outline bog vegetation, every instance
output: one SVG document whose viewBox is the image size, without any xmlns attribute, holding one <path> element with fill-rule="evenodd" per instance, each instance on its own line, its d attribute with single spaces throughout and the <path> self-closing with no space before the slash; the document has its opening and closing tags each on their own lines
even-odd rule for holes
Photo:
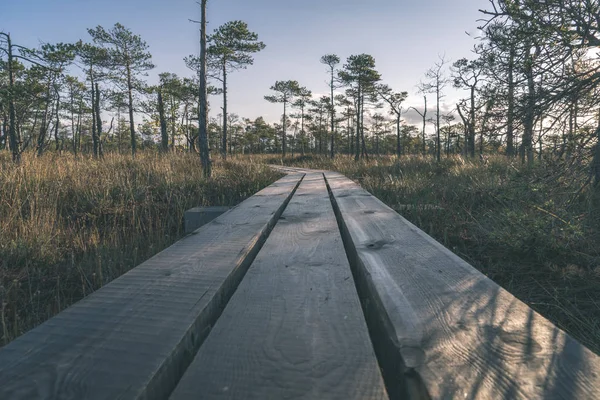
<svg viewBox="0 0 600 400">
<path fill-rule="evenodd" d="M 0 155 L 0 282 L 0 343 L 6 343 L 169 246 L 183 236 L 183 215 L 186 209 L 198 206 L 235 205 L 277 179 L 280 175 L 265 166 L 248 162 L 217 162 L 211 178 L 203 177 L 199 159 L 188 154 L 160 155 L 148 153 L 140 153 L 135 159 L 117 154 L 107 154 L 101 159 L 47 153 L 42 158 L 26 153 L 19 164 L 13 164 L 7 154 Z"/>
<path fill-rule="evenodd" d="M 443 57 L 424 73 L 416 98 L 409 97 L 407 88 L 392 88 L 378 71 L 375 58 L 370 54 L 323 55 L 319 61 L 328 84 L 327 96 L 314 96 L 311 89 L 290 77 L 265 88 L 265 101 L 279 104 L 283 117 L 277 122 L 244 118 L 228 109 L 229 75 L 253 65 L 254 55 L 267 47 L 244 21 L 231 21 L 209 33 L 206 28 L 206 0 L 201 0 L 201 54 L 185 57 L 189 77 L 160 70 L 157 84 L 149 84 L 145 77 L 154 67 L 147 43 L 123 25 L 89 28 L 87 37 L 68 43 L 43 44 L 37 49 L 26 48 L 7 32 L 0 32 L 0 140 L 2 187 L 2 317 L 5 341 L 36 320 L 35 300 L 53 312 L 64 306 L 66 299 L 82 296 L 106 281 L 106 268 L 121 272 L 150 253 L 177 236 L 175 227 L 164 221 L 178 220 L 189 195 L 197 202 L 221 202 L 209 193 L 231 193 L 221 201 L 235 202 L 275 177 L 257 165 L 219 164 L 213 169 L 210 159 L 244 156 L 245 162 L 258 153 L 284 162 L 337 169 L 361 181 L 363 185 L 476 266 L 590 346 L 599 351 L 598 317 L 600 302 L 598 284 L 598 199 L 600 191 L 600 58 L 599 0 L 493 1 L 481 13 L 477 43 L 470 59 L 448 60 Z M 139 238 L 126 237 L 124 247 L 139 249 L 126 256 L 101 256 L 105 248 L 117 248 L 116 240 L 127 232 L 139 232 Z M 445 95 L 452 86 L 465 96 L 454 104 L 445 104 Z M 73 273 L 86 257 L 101 266 L 83 273 Z M 66 280 L 80 286 L 72 294 L 56 296 Z M 210 109 L 209 96 L 221 96 L 223 107 Z M 49 290 L 39 296 L 37 279 Z M 420 120 L 418 124 L 407 123 L 407 115 Z M 41 264 L 55 270 L 46 276 Z M 73 242 L 66 233 L 84 237 Z M 231 190 L 222 182 L 233 182 Z"/>
</svg>

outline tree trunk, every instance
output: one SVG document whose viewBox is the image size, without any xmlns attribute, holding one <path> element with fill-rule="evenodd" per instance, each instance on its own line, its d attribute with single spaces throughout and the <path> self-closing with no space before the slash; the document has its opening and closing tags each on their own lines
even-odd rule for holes
<svg viewBox="0 0 600 400">
<path fill-rule="evenodd" d="M 128 100 L 129 119 L 131 143 L 131 149 L 132 157 L 135 157 L 136 151 L 136 137 L 134 117 L 133 102 L 133 96 L 132 94 L 133 88 L 130 65 L 127 65 L 126 69 L 127 75 Z"/>
<path fill-rule="evenodd" d="M 59 114 L 60 104 L 60 94 L 59 90 L 55 87 L 56 96 L 57 96 L 56 100 L 56 104 L 55 115 L 56 120 L 54 132 L 55 146 L 55 151 L 59 152 L 61 149 L 60 143 L 58 135 L 60 126 L 60 118 Z"/>
<path fill-rule="evenodd" d="M 469 126 L 468 149 L 468 153 L 472 159 L 475 157 L 475 142 L 476 132 L 475 128 L 476 124 L 475 103 L 475 86 L 471 86 L 470 103 L 471 101 L 470 108 Z"/>
<path fill-rule="evenodd" d="M 42 123 L 40 129 L 38 137 L 37 149 L 38 157 L 42 156 L 45 148 L 46 136 L 48 129 L 48 118 L 49 108 L 50 100 L 49 102 L 50 95 L 51 83 L 49 80 L 46 91 L 46 102 L 42 119 Z"/>
<path fill-rule="evenodd" d="M 11 38 L 9 34 L 7 34 L 8 63 L 9 83 L 8 99 L 9 107 L 9 140 L 13 162 L 17 163 L 20 162 L 21 157 L 20 142 L 20 138 L 16 128 L 16 114 L 14 102 L 14 83 L 13 58 Z"/>
<path fill-rule="evenodd" d="M 591 172 L 594 182 L 594 186 L 600 188 L 600 109 L 598 114 L 598 123 L 595 134 L 597 142 L 594 148 L 594 154 L 591 167 Z"/>
<path fill-rule="evenodd" d="M 83 109 L 83 104 L 82 100 L 79 105 L 79 110 L 77 120 L 76 133 L 75 148 L 74 150 L 76 156 L 81 150 L 80 143 L 81 145 L 81 128 Z"/>
<path fill-rule="evenodd" d="M 305 139 L 304 120 L 304 103 L 301 108 L 301 135 L 300 133 L 301 139 L 301 156 L 304 157 L 305 155 Z"/>
<path fill-rule="evenodd" d="M 436 129 L 436 158 L 437 162 L 441 162 L 441 136 L 440 132 L 441 128 L 440 121 L 440 85 L 439 74 L 436 83 L 436 120 L 437 124 Z"/>
<path fill-rule="evenodd" d="M 594 156 L 592 164 L 592 173 L 594 180 L 594 184 L 596 187 L 600 187 L 600 118 L 599 121 L 598 126 L 596 130 L 597 143 L 595 147 Z"/>
<path fill-rule="evenodd" d="M 449 125 L 447 128 L 446 135 L 446 140 L 445 153 L 446 157 L 449 157 L 450 153 L 451 130 Z"/>
<path fill-rule="evenodd" d="M 401 158 L 401 132 L 400 128 L 401 120 L 401 115 L 399 112 L 397 115 L 396 125 L 397 131 L 397 141 L 396 152 L 397 158 Z"/>
<path fill-rule="evenodd" d="M 361 100 L 361 111 L 360 116 L 361 114 L 360 123 L 360 133 L 362 145 L 362 156 L 368 161 L 369 159 L 364 134 L 364 95 L 363 93 L 363 97 Z"/>
<path fill-rule="evenodd" d="M 158 93 L 158 105 L 159 121 L 161 132 L 161 149 L 163 153 L 167 153 L 169 150 L 169 141 L 167 127 L 167 121 L 166 123 L 164 104 L 162 93 L 162 89 L 159 88 Z"/>
<path fill-rule="evenodd" d="M 201 31 L 200 50 L 199 105 L 199 136 L 199 150 L 204 176 L 209 178 L 211 175 L 211 163 L 208 142 L 207 126 L 208 110 L 207 90 L 206 61 L 206 10 L 207 0 L 201 0 Z"/>
<path fill-rule="evenodd" d="M 424 96 L 424 110 L 422 116 L 423 120 L 422 133 L 422 147 L 423 155 L 426 155 L 427 151 L 426 146 L 426 140 L 425 136 L 426 124 L 427 104 L 427 98 L 428 97 Z"/>
<path fill-rule="evenodd" d="M 92 73 L 92 69 L 90 68 L 91 92 L 92 119 L 92 125 L 91 129 L 92 133 L 93 153 L 94 158 L 99 156 L 99 147 L 97 131 L 97 125 L 96 120 L 97 116 L 95 103 L 96 103 L 95 85 Z"/>
<path fill-rule="evenodd" d="M 527 158 L 527 163 L 531 165 L 533 162 L 533 152 L 532 143 L 534 124 L 535 91 L 535 85 L 533 73 L 533 60 L 530 55 L 526 62 L 525 74 L 527 78 L 528 87 L 527 100 L 527 107 L 524 119 L 524 131 L 522 140 L 521 155 L 521 162 L 524 163 Z"/>
<path fill-rule="evenodd" d="M 72 148 L 74 155 L 77 155 L 76 146 L 75 120 L 74 115 L 74 90 L 73 86 L 71 86 L 70 91 L 70 112 L 71 126 L 72 144 Z"/>
<path fill-rule="evenodd" d="M 4 113 L 3 115 L 2 126 L 2 137 L 0 141 L 0 148 L 4 150 L 7 146 L 9 134 L 9 127 L 8 129 L 9 124 L 8 120 L 8 116 Z"/>
<path fill-rule="evenodd" d="M 330 158 L 334 160 L 335 154 L 335 147 L 334 149 L 335 141 L 335 112 L 334 89 L 334 69 L 332 66 L 331 73 L 331 79 L 330 83 L 331 95 L 331 108 L 330 113 L 331 113 L 330 117 L 331 121 L 331 139 Z"/>
<path fill-rule="evenodd" d="M 284 102 L 283 124 L 282 135 L 282 158 L 285 158 L 286 154 L 286 147 L 287 139 L 286 141 L 287 131 L 286 133 L 287 125 L 287 114 L 286 116 L 287 108 L 287 98 Z"/>
<path fill-rule="evenodd" d="M 227 63 L 223 62 L 223 105 L 223 128 L 222 147 L 222 151 L 221 149 L 223 160 L 226 160 L 227 156 L 227 149 L 228 127 L 228 122 L 227 118 L 228 114 L 227 105 L 227 71 L 226 64 Z"/>
<path fill-rule="evenodd" d="M 361 101 L 362 95 L 360 86 L 359 85 L 357 96 L 357 101 L 356 126 L 355 149 L 355 161 L 359 161 L 361 152 L 360 148 L 361 126 L 360 122 L 361 120 Z"/>
<path fill-rule="evenodd" d="M 95 110 L 94 108 L 96 125 L 97 145 L 98 147 L 97 152 L 97 156 L 103 156 L 102 141 L 102 122 L 100 108 L 100 93 L 98 84 L 96 81 L 95 86 Z"/>
<path fill-rule="evenodd" d="M 323 118 L 322 114 L 320 115 L 319 116 L 319 120 L 318 139 L 318 154 L 321 155 L 323 154 Z"/>
<path fill-rule="evenodd" d="M 171 106 L 171 117 L 170 115 L 171 123 L 171 149 L 174 153 L 175 152 L 176 146 L 176 113 L 174 101 L 174 96 L 172 95 L 170 96 Z"/>
<path fill-rule="evenodd" d="M 510 50 L 508 72 L 508 97 L 507 120 L 507 142 L 506 155 L 509 157 L 513 157 L 515 152 L 514 151 L 514 113 L 515 93 L 514 70 L 515 47 L 513 43 Z"/>
<path fill-rule="evenodd" d="M 117 138 L 118 142 L 117 144 L 118 154 L 122 154 L 122 139 L 121 120 L 121 116 L 120 118 L 121 112 L 121 108 L 119 105 L 117 108 Z"/>
</svg>

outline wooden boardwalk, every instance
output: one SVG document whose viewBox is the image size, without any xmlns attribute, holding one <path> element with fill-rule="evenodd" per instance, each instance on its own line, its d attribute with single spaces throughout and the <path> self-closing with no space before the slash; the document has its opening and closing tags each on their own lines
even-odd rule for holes
<svg viewBox="0 0 600 400">
<path fill-rule="evenodd" d="M 284 168 L 288 175 L 95 293 L 0 350 L 0 399 L 11 399 L 393 399 L 600 399 L 600 358 L 525 305 L 350 180 L 337 173 Z"/>
</svg>

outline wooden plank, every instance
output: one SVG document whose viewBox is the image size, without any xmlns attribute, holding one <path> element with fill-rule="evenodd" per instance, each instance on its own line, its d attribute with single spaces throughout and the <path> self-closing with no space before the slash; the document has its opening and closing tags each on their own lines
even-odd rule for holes
<svg viewBox="0 0 600 400">
<path fill-rule="evenodd" d="M 171 400 L 206 399 L 382 399 L 387 398 L 384 386 L 370 340 L 334 214 L 322 174 L 313 174 L 306 177 L 209 336 L 172 396 Z"/>
<path fill-rule="evenodd" d="M 337 173 L 325 173 L 335 200 L 334 206 L 343 219 L 342 230 L 351 262 L 355 266 L 359 293 L 367 299 L 367 321 L 377 318 L 391 347 L 384 350 L 389 354 L 394 352 L 401 357 L 401 371 L 390 371 L 393 376 L 403 376 L 413 398 L 458 399 L 600 399 L 600 358 L 430 237 L 350 180 Z"/>
<path fill-rule="evenodd" d="M 290 175 L 275 183 L 98 291 L 0 350 L 0 399 L 107 399 L 164 399 L 170 394 L 246 271 L 303 176 Z"/>
<path fill-rule="evenodd" d="M 321 170 L 310 169 L 284 166 L 271 164 L 267 165 L 271 168 L 283 173 L 290 174 L 306 174 L 323 173 L 327 171 Z"/>
</svg>

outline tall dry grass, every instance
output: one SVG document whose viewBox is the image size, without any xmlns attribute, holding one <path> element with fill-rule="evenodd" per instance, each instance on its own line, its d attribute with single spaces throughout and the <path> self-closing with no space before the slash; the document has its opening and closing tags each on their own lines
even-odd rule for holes
<svg viewBox="0 0 600 400">
<path fill-rule="evenodd" d="M 285 164 L 307 168 L 336 170 L 357 181 L 366 189 L 526 303 L 600 355 L 600 189 L 588 185 L 589 167 L 585 160 L 553 160 L 539 161 L 531 168 L 502 156 L 492 157 L 486 162 L 464 160 L 458 157 L 444 159 L 439 164 L 429 158 L 407 157 L 398 161 L 393 157 L 373 158 L 369 161 L 356 162 L 348 157 L 340 156 L 333 160 L 312 157 L 287 159 Z M 281 158 L 264 157 L 262 162 L 281 163 Z"/>
<path fill-rule="evenodd" d="M 108 155 L 102 159 L 78 158 L 68 155 L 48 155 L 42 158 L 25 155 L 21 164 L 15 166 L 6 154 L 0 154 L 0 345 L 11 340 L 122 274 L 171 244 L 183 236 L 182 218 L 185 210 L 195 206 L 234 205 L 276 180 L 281 175 L 262 165 L 254 163 L 215 163 L 213 179 L 203 178 L 197 156 L 185 154 L 158 155 L 149 153 L 138 155 L 134 161 L 130 156 Z"/>
</svg>

